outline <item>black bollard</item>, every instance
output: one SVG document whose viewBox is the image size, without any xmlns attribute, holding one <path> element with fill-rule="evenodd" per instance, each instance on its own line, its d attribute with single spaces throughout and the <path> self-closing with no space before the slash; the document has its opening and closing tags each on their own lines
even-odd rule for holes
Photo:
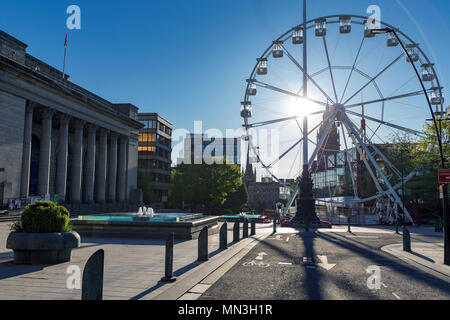
<svg viewBox="0 0 450 320">
<path fill-rule="evenodd" d="M 443 222 L 441 217 L 440 216 L 436 216 L 435 219 L 435 232 L 443 232 Z"/>
<path fill-rule="evenodd" d="M 352 218 L 348 217 L 348 222 L 347 220 L 348 224 L 348 232 L 351 233 L 351 219 Z"/>
<path fill-rule="evenodd" d="M 277 232 L 276 219 L 274 219 L 273 222 L 273 233 L 276 233 Z"/>
<path fill-rule="evenodd" d="M 176 279 L 173 275 L 173 260 L 174 238 L 174 234 L 173 232 L 168 234 L 168 236 L 166 240 L 165 259 L 165 275 L 161 280 L 161 281 L 166 282 L 172 282 L 176 281 Z"/>
<path fill-rule="evenodd" d="M 251 236 L 256 235 L 256 224 L 255 222 L 251 222 Z"/>
<path fill-rule="evenodd" d="M 83 270 L 82 287 L 81 300 L 102 300 L 103 292 L 104 263 L 104 250 L 100 249 L 93 254 L 88 260 Z"/>
<path fill-rule="evenodd" d="M 411 252 L 411 239 L 409 230 L 405 227 L 407 226 L 403 226 L 403 250 L 407 252 Z"/>
<path fill-rule="evenodd" d="M 198 240 L 198 261 L 207 261 L 208 259 L 208 228 L 206 225 L 200 232 Z"/>
<path fill-rule="evenodd" d="M 219 235 L 220 241 L 219 239 L 220 245 L 220 249 L 224 250 L 228 248 L 228 244 L 227 237 L 228 233 L 227 228 L 227 224 L 225 221 L 221 227 Z"/>
<path fill-rule="evenodd" d="M 240 227 L 239 222 L 235 222 L 233 229 L 233 242 L 239 242 L 240 240 Z"/>
<path fill-rule="evenodd" d="M 248 221 L 245 221 L 243 224 L 243 238 L 245 238 L 243 239 L 248 238 Z"/>
<path fill-rule="evenodd" d="M 399 234 L 399 223 L 400 221 L 397 215 L 395 222 L 396 230 L 396 234 Z"/>
</svg>

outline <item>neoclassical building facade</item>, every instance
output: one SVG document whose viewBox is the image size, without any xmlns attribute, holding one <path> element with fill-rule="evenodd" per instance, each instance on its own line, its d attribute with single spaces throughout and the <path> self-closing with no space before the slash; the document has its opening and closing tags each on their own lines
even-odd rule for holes
<svg viewBox="0 0 450 320">
<path fill-rule="evenodd" d="M 0 196 L 3 204 L 10 199 L 22 199 L 30 196 L 55 197 L 62 203 L 87 205 L 111 203 L 117 204 L 130 202 L 137 189 L 138 145 L 139 130 L 144 126 L 137 119 L 138 108 L 130 104 L 114 104 L 74 84 L 58 70 L 26 53 L 27 45 L 0 30 Z"/>
</svg>

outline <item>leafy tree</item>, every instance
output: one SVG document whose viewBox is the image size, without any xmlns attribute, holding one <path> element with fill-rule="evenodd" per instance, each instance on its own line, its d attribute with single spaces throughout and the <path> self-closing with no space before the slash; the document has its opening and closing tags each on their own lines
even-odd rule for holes
<svg viewBox="0 0 450 320">
<path fill-rule="evenodd" d="M 143 201 L 144 203 L 148 203 L 152 202 L 153 195 L 151 179 L 150 180 L 150 175 L 146 172 L 142 170 L 138 170 L 138 180 L 137 182 L 138 188 L 142 190 L 143 196 Z"/>
<path fill-rule="evenodd" d="M 226 201 L 224 205 L 226 209 L 230 209 L 233 213 L 238 213 L 239 209 L 248 202 L 248 193 L 246 185 L 243 182 L 236 190 L 235 192 L 229 194 Z"/>
<path fill-rule="evenodd" d="M 223 208 L 225 202 L 229 194 L 233 193 L 242 184 L 241 180 L 242 174 L 238 165 L 234 164 L 215 164 L 179 164 L 172 174 L 172 187 L 170 193 L 171 202 L 180 206 L 182 203 L 189 204 L 196 208 L 218 209 Z"/>
</svg>

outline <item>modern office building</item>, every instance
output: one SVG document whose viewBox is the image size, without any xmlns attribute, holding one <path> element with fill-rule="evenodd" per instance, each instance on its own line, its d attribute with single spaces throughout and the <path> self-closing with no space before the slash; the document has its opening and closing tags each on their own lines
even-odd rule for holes
<svg viewBox="0 0 450 320">
<path fill-rule="evenodd" d="M 172 133 L 173 125 L 168 121 L 156 113 L 140 113 L 137 118 L 145 126 L 140 130 L 138 152 L 138 168 L 150 181 L 150 187 L 152 195 L 150 201 L 153 206 L 158 206 L 168 201 L 168 192 L 170 188 L 172 139 Z"/>
<path fill-rule="evenodd" d="M 209 164 L 216 163 L 223 163 L 223 159 L 225 159 L 227 163 L 236 164 L 240 165 L 241 147 L 241 137 L 222 138 L 210 137 L 206 134 L 187 134 L 184 141 L 184 158 L 179 158 L 177 162 L 179 163 L 192 164 L 198 164 L 205 163 Z"/>
<path fill-rule="evenodd" d="M 11 199 L 28 200 L 31 196 L 57 200 L 63 203 L 95 207 L 98 204 L 111 204 L 111 210 L 120 208 L 119 204 L 129 203 L 137 192 L 138 134 L 142 125 L 137 121 L 137 107 L 130 104 L 114 104 L 80 87 L 68 80 L 69 76 L 26 53 L 27 45 L 0 30 L 0 200 L 0 204 L 8 203 Z"/>
</svg>

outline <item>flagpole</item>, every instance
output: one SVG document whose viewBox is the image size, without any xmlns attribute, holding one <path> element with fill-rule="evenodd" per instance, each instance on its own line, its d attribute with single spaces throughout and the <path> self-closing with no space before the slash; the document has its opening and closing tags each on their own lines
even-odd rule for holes
<svg viewBox="0 0 450 320">
<path fill-rule="evenodd" d="M 66 57 L 67 41 L 67 32 L 66 34 L 64 48 L 64 55 L 63 70 L 63 80 L 65 80 L 65 73 L 66 61 Z"/>
</svg>

